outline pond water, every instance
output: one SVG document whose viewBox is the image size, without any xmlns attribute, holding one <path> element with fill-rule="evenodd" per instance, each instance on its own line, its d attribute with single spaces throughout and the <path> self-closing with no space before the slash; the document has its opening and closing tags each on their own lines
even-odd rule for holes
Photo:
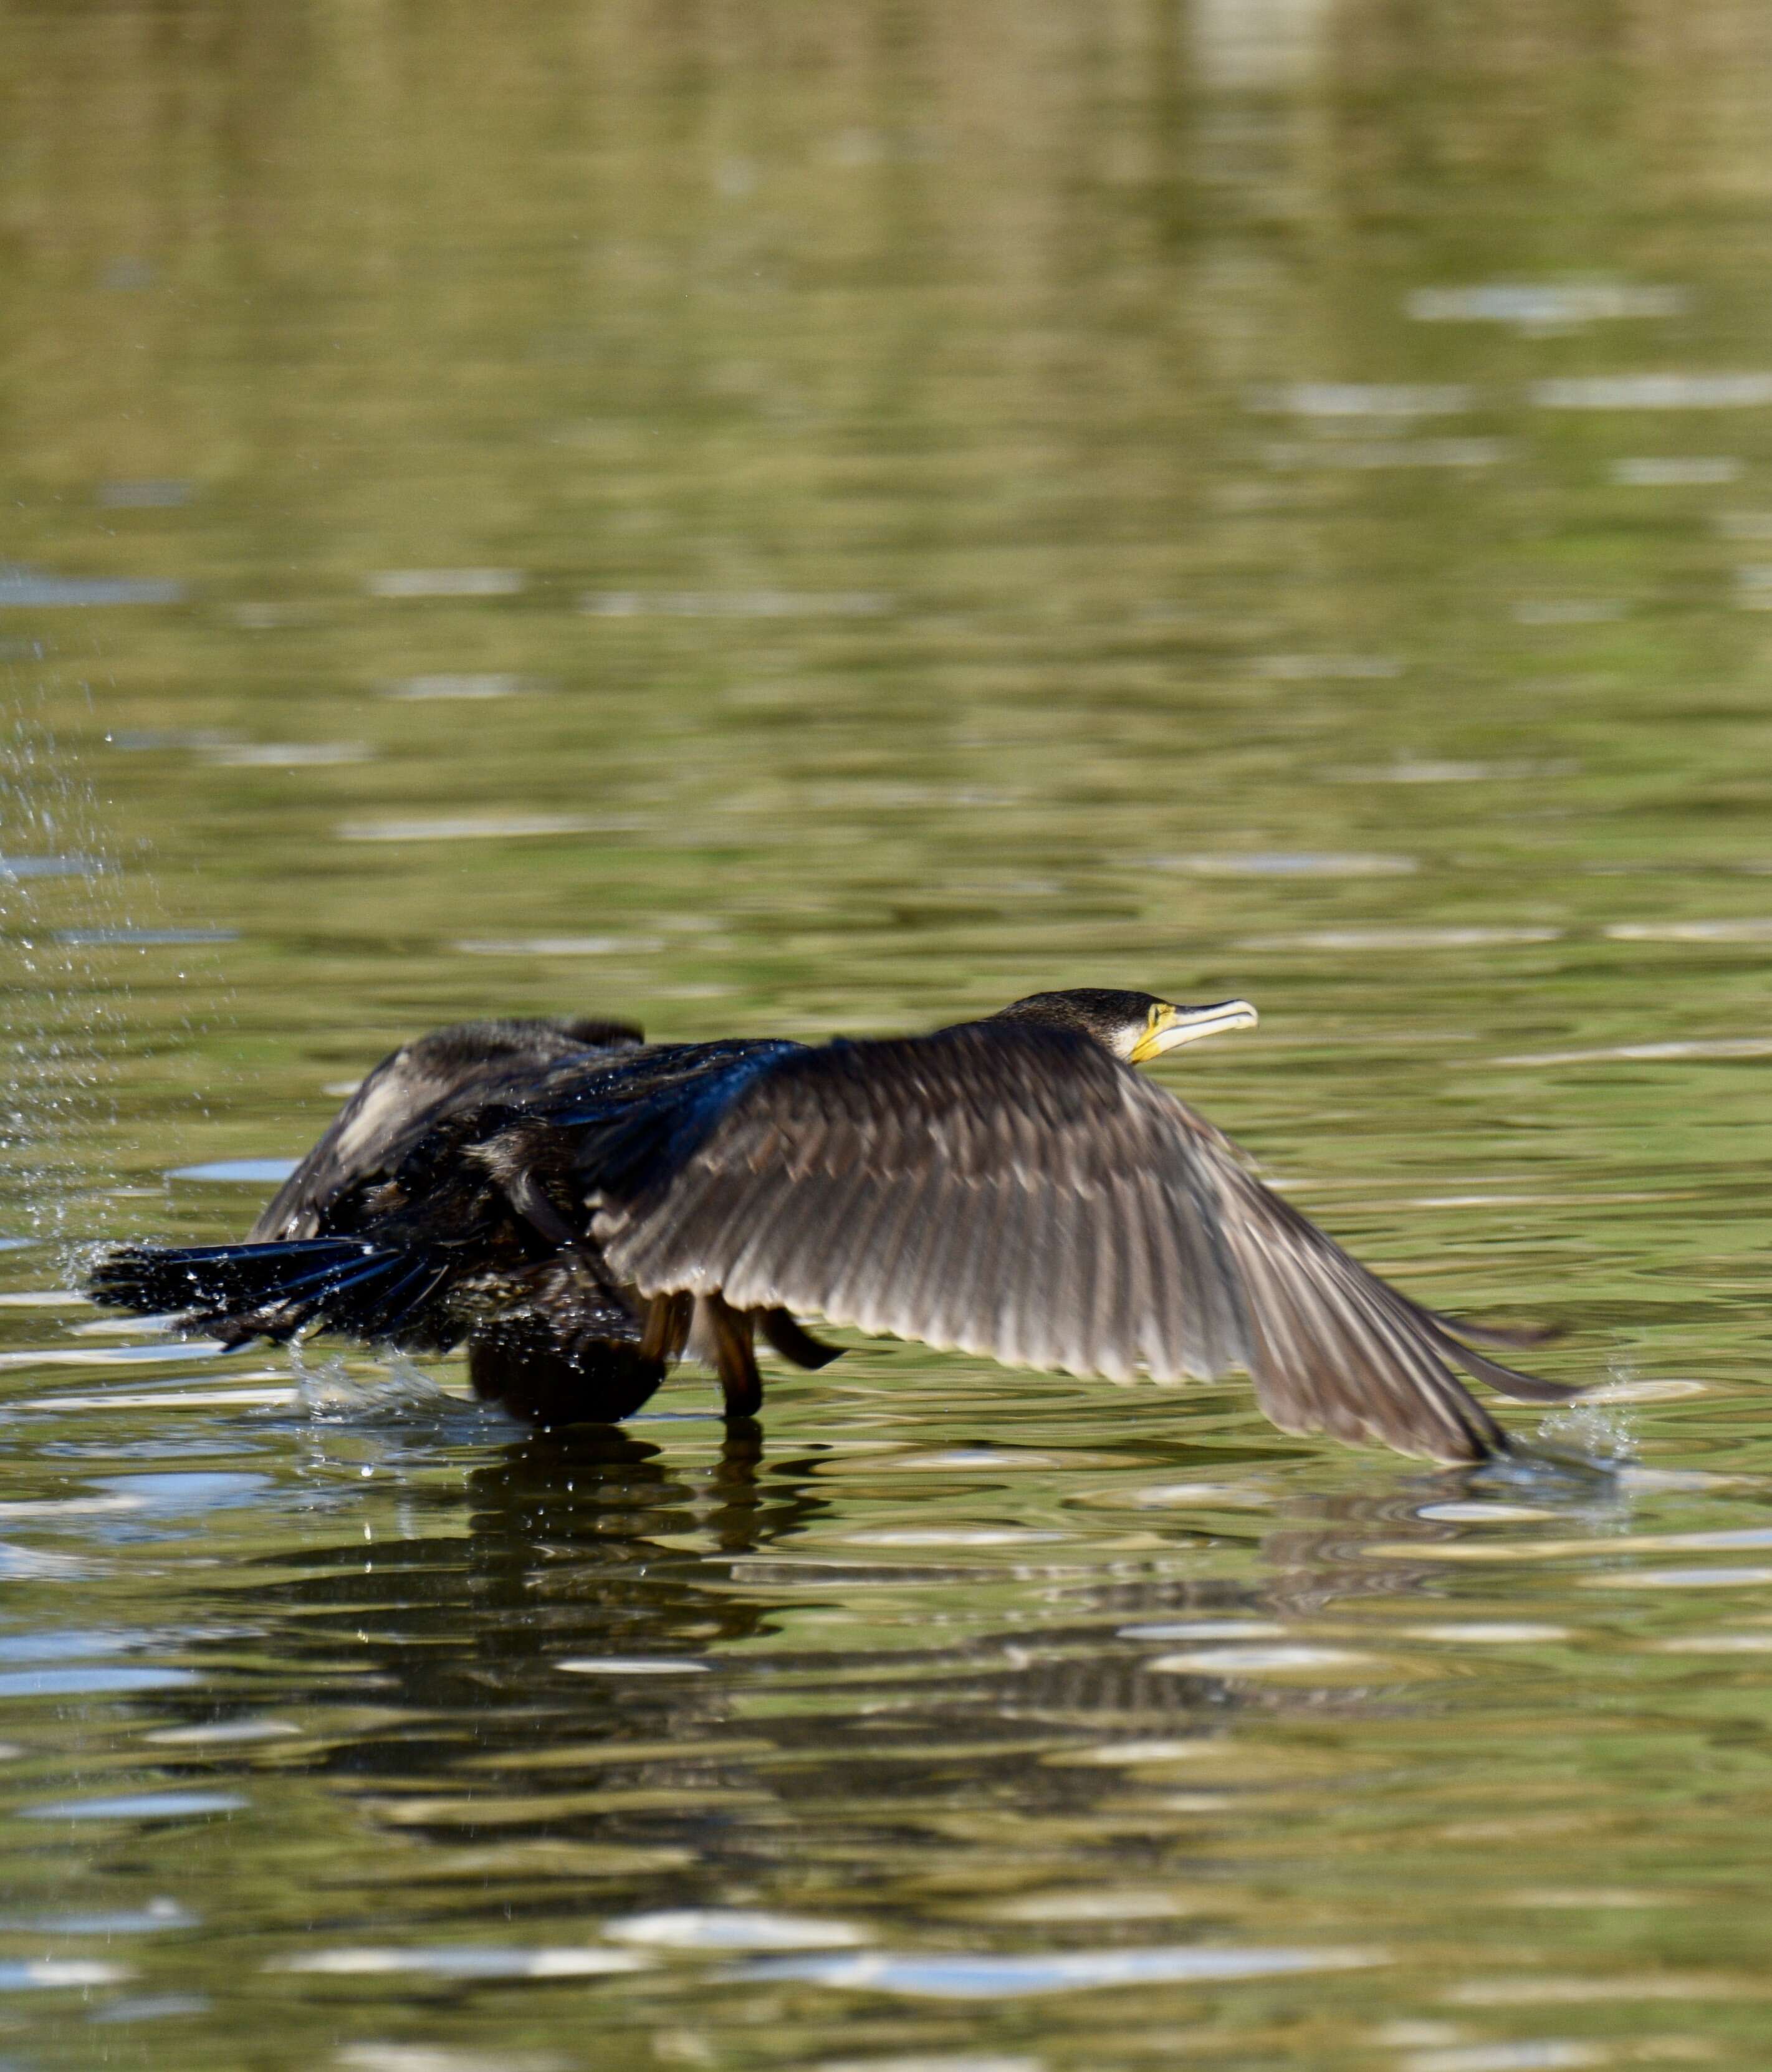
<svg viewBox="0 0 1772 2072">
<path fill-rule="evenodd" d="M 119 3 L 0 16 L 4 763 L 0 877 L 8 958 L 0 1343 L 0 2065 L 426 2072 L 700 2067 L 856 2072 L 1764 2066 L 1772 1751 L 1772 1424 L 1765 1297 L 1772 1124 L 1772 39 L 1740 0 L 972 4 L 260 8 Z M 1242 1384 L 1122 1390 L 879 1344 L 771 1388 L 762 1441 L 728 1437 L 692 1372 L 619 1431 L 539 1441 L 470 1403 L 460 1366 L 169 1343 L 67 1293 L 97 1240 L 236 1235 L 359 1075 L 406 1034 L 486 1012 L 611 1011 L 670 1038 L 909 1029 L 1080 982 L 1257 1001 L 1262 1028 L 1163 1067 L 1312 1216 L 1436 1305 L 1563 1325 L 1535 1363 L 1601 1392 L 1573 1413 L 1507 1412 L 1573 1463 L 1466 1475 L 1275 1433 Z"/>
</svg>

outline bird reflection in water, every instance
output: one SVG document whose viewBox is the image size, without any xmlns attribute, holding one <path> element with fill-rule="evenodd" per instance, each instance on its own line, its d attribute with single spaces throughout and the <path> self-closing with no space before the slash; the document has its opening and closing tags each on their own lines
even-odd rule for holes
<svg viewBox="0 0 1772 2072">
<path fill-rule="evenodd" d="M 1174 1876 L 1205 1819 L 1260 1815 L 1260 1742 L 1292 1722 L 1396 1720 L 1423 1701 L 1383 1652 L 1400 1600 L 1444 1615 L 1447 1567 L 1401 1550 L 1440 1546 L 1467 1528 L 1421 1513 L 1471 1493 L 1468 1473 L 1392 1478 L 1384 1490 L 1279 1498 L 1265 1513 L 1140 1515 L 1141 1551 L 1046 1549 L 987 1570 L 967 1551 L 920 1550 L 913 1562 L 837 1556 L 833 1499 L 816 1490 L 823 1452 L 768 1462 L 756 1426 L 731 1425 L 713 1456 L 687 1462 L 635 1433 L 592 1429 L 510 1445 L 454 1488 L 427 1483 L 413 1497 L 436 1507 L 432 1527 L 392 1543 L 339 1544 L 241 1588 L 235 1600 L 280 1671 L 262 1696 L 306 1708 L 311 1742 L 241 1747 L 229 1759 L 308 1772 L 350 1800 L 353 1816 L 393 1848 L 340 1867 L 342 1881 L 378 1888 L 471 1878 L 479 1907 L 553 1906 L 582 1878 L 599 1910 L 771 1902 L 804 1909 L 808 1868 L 851 1894 L 870 1889 L 881 1860 L 907 1860 L 952 1896 L 1003 1894 L 1083 1876 Z M 1303 1651 L 1283 1675 L 1251 1674 L 1214 1640 L 1256 1625 Z M 1316 1674 L 1309 1651 L 1333 1625 L 1351 1653 Z M 1137 1796 L 1133 1782 L 1178 1760 L 1171 1800 Z M 817 1583 L 839 1586 L 813 1603 L 826 1624 L 796 1630 Z M 1244 1530 L 1248 1557 L 1226 1567 L 1231 1534 Z"/>
<path fill-rule="evenodd" d="M 236 1603 L 266 1623 L 270 1655 L 282 1666 L 273 1701 L 348 1708 L 373 1696 L 379 1722 L 316 1756 L 316 1769 L 409 1770 L 428 1744 L 438 1759 L 458 1758 L 463 1722 L 478 1749 L 525 1753 L 614 1737 L 647 1741 L 701 1737 L 724 1719 L 723 1684 L 705 1670 L 709 1655 L 763 1631 L 773 1605 L 715 1587 L 724 1571 L 708 1554 L 744 1556 L 801 1528 L 825 1506 L 791 1470 L 762 1476 L 763 1437 L 754 1424 L 726 1426 L 715 1462 L 692 1468 L 648 1440 L 615 1428 L 590 1427 L 527 1438 L 470 1473 L 459 1489 L 426 1487 L 417 1499 L 440 1514 L 433 1529 L 398 1540 L 338 1544 L 303 1556 L 299 1575 L 244 1583 Z M 643 1665 L 631 1675 L 572 1675 L 561 1663 L 627 1660 Z M 286 1554 L 263 1564 L 286 1572 Z M 694 1549 L 669 1543 L 693 1533 Z"/>
<path fill-rule="evenodd" d="M 714 1729 L 727 1716 L 732 1647 L 763 1638 L 804 1597 L 793 1544 L 833 1509 L 814 1482 L 823 1455 L 807 1453 L 767 1468 L 762 1430 L 742 1420 L 724 1425 L 717 1457 L 704 1467 L 688 1464 L 630 1430 L 594 1426 L 528 1437 L 470 1473 L 458 1492 L 428 1487 L 424 1500 L 467 1513 L 467 1529 L 335 1546 L 304 1557 L 301 1576 L 246 1585 L 237 1602 L 273 1622 L 272 1653 L 284 1663 L 318 1665 L 307 1700 L 324 1707 L 373 1693 L 384 1709 L 471 1716 L 479 1745 L 531 1749 L 605 1733 L 665 1737 Z M 1412 1541 L 1429 1548 L 1458 1537 L 1462 1527 L 1421 1514 L 1470 1491 L 1467 1470 L 1397 1479 L 1385 1488 L 1281 1499 L 1268 1515 L 1242 1513 L 1260 1568 L 1201 1574 L 1180 1556 L 1226 1521 L 1174 1517 L 1175 1552 L 1153 1552 L 1146 1574 L 1128 1576 L 1124 1561 L 1041 1593 L 1042 1626 L 978 1639 L 976 1672 L 960 1683 L 927 1682 L 919 1714 L 947 1731 L 959 1714 L 1040 1715 L 1079 1725 L 1186 1713 L 1196 1679 L 1148 1676 L 1141 1649 L 1113 1646 L 1103 1622 L 1307 1618 L 1348 1601 L 1439 1596 L 1448 1574 L 1443 1564 L 1399 1557 Z M 953 1654 L 937 1637 L 937 1610 L 972 1572 L 934 1552 L 890 1570 L 901 1589 L 927 1597 L 930 1645 L 884 1657 L 915 1688 L 919 1662 Z M 808 1659 L 790 1643 L 769 1653 L 770 1671 L 804 1669 Z M 865 1649 L 818 1655 L 833 1669 L 857 1667 Z M 563 1672 L 561 1663 L 631 1667 L 631 1675 Z M 366 1667 L 343 1679 L 331 1673 L 345 1647 Z M 1022 1655 L 1026 1641 L 1063 1659 Z M 825 1559 L 818 1574 L 838 1577 L 843 1564 Z M 857 1577 L 878 1580 L 882 1570 L 857 1563 Z"/>
</svg>

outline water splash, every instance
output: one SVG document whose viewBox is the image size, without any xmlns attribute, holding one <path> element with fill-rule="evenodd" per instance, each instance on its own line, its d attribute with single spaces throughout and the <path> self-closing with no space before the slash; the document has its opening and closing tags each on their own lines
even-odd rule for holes
<svg viewBox="0 0 1772 2072">
<path fill-rule="evenodd" d="M 1540 1443 L 1557 1451 L 1577 1453 L 1587 1463 L 1602 1467 L 1622 1466 L 1635 1460 L 1637 1449 L 1635 1429 L 1630 1416 L 1618 1409 L 1579 1401 L 1544 1418 L 1537 1435 Z"/>
<path fill-rule="evenodd" d="M 297 1402 L 302 1411 L 315 1422 L 360 1424 L 391 1420 L 405 1428 L 413 1418 L 460 1413 L 463 1407 L 461 1400 L 399 1350 L 389 1350 L 378 1357 L 379 1372 L 364 1371 L 360 1355 L 353 1363 L 338 1352 L 310 1363 L 298 1342 L 286 1348 L 297 1386 Z"/>
<path fill-rule="evenodd" d="M 0 935 L 10 948 L 9 982 L 0 992 L 0 1186 L 6 1193 L 0 1229 L 56 1248 L 64 1280 L 77 1279 L 84 1262 L 81 1243 L 106 1234 L 93 1178 L 116 1167 L 119 1093 L 131 1060 L 145 1048 L 130 987 L 108 949 L 162 944 L 197 948 L 232 938 L 232 931 L 169 928 L 153 878 L 122 868 L 110 833 L 110 815 L 81 749 L 54 729 L 47 715 L 54 681 L 46 679 L 33 695 L 17 697 L 0 730 Z M 175 1042 L 193 1039 L 219 990 L 214 969 L 195 972 L 188 997 L 204 1005 L 176 1018 L 171 1032 Z"/>
<path fill-rule="evenodd" d="M 117 874 L 105 858 L 93 790 L 45 723 L 34 714 L 16 710 L 0 744 L 0 842 L 14 866 L 0 877 L 0 923 L 10 948 L 11 972 L 0 1011 L 0 1174 L 13 1200 L 5 1213 L 35 1240 L 64 1244 L 77 1234 L 76 1202 L 92 1162 L 88 1145 L 97 1129 L 112 1120 L 111 1087 L 115 1058 L 124 1041 L 122 1014 L 97 979 L 82 944 L 67 939 L 62 925 L 71 919 L 101 926 L 117 922 L 122 896 Z"/>
</svg>

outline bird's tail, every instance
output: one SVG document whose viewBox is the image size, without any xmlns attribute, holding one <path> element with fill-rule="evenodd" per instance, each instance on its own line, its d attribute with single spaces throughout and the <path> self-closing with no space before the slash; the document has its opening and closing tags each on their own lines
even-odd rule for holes
<svg viewBox="0 0 1772 2072">
<path fill-rule="evenodd" d="M 104 1255 L 88 1277 L 87 1292 L 101 1305 L 153 1314 L 177 1314 L 184 1326 L 237 1343 L 257 1335 L 282 1340 L 315 1325 L 370 1341 L 398 1338 L 450 1276 L 449 1264 L 431 1253 L 380 1247 L 361 1240 L 329 1239 L 178 1248 L 127 1245 Z"/>
</svg>

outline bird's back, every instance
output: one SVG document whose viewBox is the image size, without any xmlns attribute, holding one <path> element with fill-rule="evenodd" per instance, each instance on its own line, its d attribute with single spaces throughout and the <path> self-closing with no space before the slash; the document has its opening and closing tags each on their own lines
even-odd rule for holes
<svg viewBox="0 0 1772 2072">
<path fill-rule="evenodd" d="M 403 1046 L 373 1068 L 256 1221 L 250 1241 L 287 1240 L 315 1236 L 331 1227 L 337 1208 L 356 1190 L 393 1175 L 440 1130 L 471 1141 L 476 1120 L 523 1112 L 563 1080 L 594 1079 L 612 1063 L 645 1051 L 639 1029 L 606 1021 L 498 1020 L 459 1024 L 431 1033 Z"/>
</svg>

